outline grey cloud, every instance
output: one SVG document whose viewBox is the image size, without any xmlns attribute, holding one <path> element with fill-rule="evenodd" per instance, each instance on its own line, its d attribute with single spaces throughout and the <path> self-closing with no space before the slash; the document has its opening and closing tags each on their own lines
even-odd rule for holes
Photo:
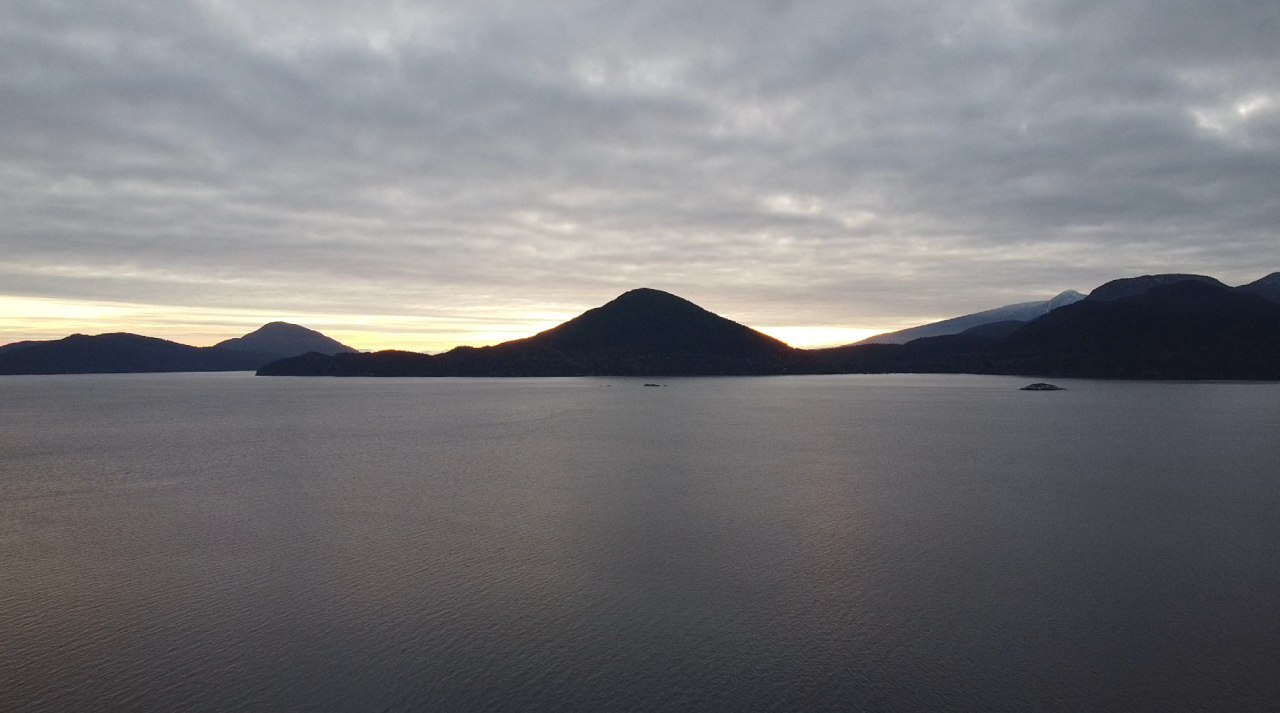
<svg viewBox="0 0 1280 713">
<path fill-rule="evenodd" d="M 0 171 L 3 175 L 0 286 L 9 294 L 248 307 L 312 303 L 334 312 L 407 312 L 444 304 L 589 305 L 643 283 L 736 306 L 736 318 L 871 326 L 992 306 L 1150 270 L 1202 271 L 1240 282 L 1276 269 L 1280 171 L 1280 10 L 1273 2 L 1179 2 L 552 3 L 208 3 L 13 4 L 0 10 Z"/>
</svg>

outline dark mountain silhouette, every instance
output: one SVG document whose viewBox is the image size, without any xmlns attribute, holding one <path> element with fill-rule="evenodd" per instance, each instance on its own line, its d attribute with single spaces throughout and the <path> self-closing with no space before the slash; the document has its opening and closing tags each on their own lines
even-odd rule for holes
<svg viewBox="0 0 1280 713">
<path fill-rule="evenodd" d="M 286 322 L 276 321 L 267 324 L 241 337 L 232 338 L 215 344 L 213 348 L 255 352 L 276 355 L 280 358 L 314 352 L 330 355 L 343 352 L 352 352 L 357 351 L 317 331 Z"/>
<path fill-rule="evenodd" d="M 1272 302 L 1280 303 L 1280 272 L 1274 272 L 1254 282 L 1236 288 L 1238 291 L 1267 299 Z"/>
<path fill-rule="evenodd" d="M 226 371 L 253 370 L 272 359 L 274 355 L 194 347 L 156 338 L 124 333 L 111 333 L 93 336 L 77 334 L 58 340 L 27 343 L 19 348 L 0 351 L 0 374 L 55 374 Z"/>
<path fill-rule="evenodd" d="M 825 349 L 801 350 L 709 312 L 671 294 L 639 289 L 539 335 L 486 348 L 463 347 L 435 356 L 398 352 L 301 356 L 269 364 L 258 372 L 264 375 L 469 376 L 794 374 L 915 372 L 924 373 L 975 373 L 1149 379 L 1280 379 L 1280 305 L 1196 275 L 1181 281 L 1158 275 L 1106 288 L 1101 299 L 1086 299 L 1062 306 L 1028 322 L 1012 320 L 982 324 L 957 334 L 919 338 L 904 344 L 861 344 Z"/>
<path fill-rule="evenodd" d="M 710 312 L 687 300 L 659 290 L 643 288 L 629 291 L 603 306 L 590 310 L 556 327 L 525 339 L 506 343 L 503 347 L 509 349 L 519 346 L 529 346 L 569 353 L 586 353 L 665 354 L 674 352 L 743 359 L 760 359 L 791 353 L 793 349 L 779 340 Z"/>
<path fill-rule="evenodd" d="M 1280 379 L 1280 306 L 1255 295 L 1244 294 L 1213 281 L 1187 280 L 1157 285 L 1135 296 L 1110 300 L 1087 300 L 1055 311 L 1026 325 L 1001 341 L 993 351 L 991 371 L 999 373 L 1118 378 L 1191 379 Z"/>
<path fill-rule="evenodd" d="M 45 343 L 41 341 L 21 341 L 0 346 L 0 353 L 2 353 L 19 349 L 32 345 Z"/>
<path fill-rule="evenodd" d="M 294 325 L 275 322 L 240 338 L 225 341 L 213 347 L 195 347 L 161 339 L 126 333 L 112 333 L 93 336 L 77 334 L 58 340 L 20 342 L 0 347 L 0 374 L 66 374 L 227 371 L 251 371 L 284 357 L 300 354 L 316 348 L 348 348 L 317 332 Z"/>
<path fill-rule="evenodd" d="M 563 324 L 530 337 L 483 348 L 460 347 L 436 356 L 393 350 L 369 354 L 341 351 L 329 355 L 315 351 L 282 359 L 273 354 L 234 348 L 256 345 L 274 349 L 346 348 L 313 331 L 278 323 L 215 347 L 199 348 L 133 334 L 75 335 L 57 341 L 16 343 L 0 348 L 0 374 L 253 370 L 263 375 L 417 376 L 734 375 L 911 372 L 1004 374 L 1107 378 L 1180 379 L 1280 379 L 1280 303 L 1273 300 L 1280 274 L 1273 274 L 1235 289 L 1210 278 L 1196 275 L 1157 275 L 1113 281 L 1096 289 L 1089 298 L 1058 307 L 1031 321 L 1009 320 L 983 323 L 955 334 L 918 338 L 904 344 L 859 344 L 827 349 L 801 350 L 665 292 L 647 289 L 632 290 Z"/>
<path fill-rule="evenodd" d="M 1152 379 L 1280 379 L 1280 306 L 1214 282 L 1195 279 L 1157 284 L 1137 295 L 1109 300 L 1084 300 L 1058 309 L 1026 324 L 984 325 L 956 335 L 918 339 L 903 345 L 858 345 L 823 351 L 819 358 L 835 371 L 1009 374 L 1039 376 Z M 877 353 L 868 351 L 873 346 L 883 347 Z"/>
<path fill-rule="evenodd" d="M 993 350 L 1001 341 L 1028 323 L 1019 321 L 1007 321 L 976 326 L 958 334 L 919 338 L 904 344 L 858 344 L 807 351 L 813 373 L 990 373 L 988 368 Z"/>
<path fill-rule="evenodd" d="M 1118 279 L 1105 283 L 1091 291 L 1086 299 L 1097 301 L 1107 301 L 1139 296 L 1159 286 L 1189 281 L 1201 282 L 1219 287 L 1227 287 L 1215 278 L 1202 275 L 1190 274 L 1158 274 Z"/>
<path fill-rule="evenodd" d="M 966 330 L 960 334 L 970 337 L 992 339 L 1001 339 L 1009 336 L 1027 324 L 1027 322 L 1023 321 L 1010 320 L 1008 321 L 997 322 L 980 325 Z"/>
<path fill-rule="evenodd" d="M 1075 290 L 1067 290 L 1048 300 L 1034 301 L 1009 305 L 893 332 L 875 335 L 857 344 L 904 344 L 918 338 L 950 335 L 960 333 L 972 328 L 987 324 L 1014 321 L 1026 322 L 1041 316 L 1059 307 L 1074 303 L 1086 297 Z"/>
<path fill-rule="evenodd" d="M 636 289 L 558 326 L 530 337 L 483 348 L 461 347 L 434 357 L 395 351 L 370 354 L 341 354 L 325 359 L 312 354 L 269 365 L 258 372 L 267 376 L 284 374 L 465 376 L 672 375 L 782 374 L 799 370 L 802 353 L 779 340 L 717 315 L 675 295 L 652 289 Z"/>
</svg>

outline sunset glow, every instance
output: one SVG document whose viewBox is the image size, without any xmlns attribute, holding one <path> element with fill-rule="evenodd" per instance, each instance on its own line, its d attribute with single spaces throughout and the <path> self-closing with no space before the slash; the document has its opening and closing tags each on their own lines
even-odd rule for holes
<svg viewBox="0 0 1280 713">
<path fill-rule="evenodd" d="M 801 326 L 759 327 L 759 331 L 782 340 L 792 346 L 802 348 L 812 348 L 847 345 L 862 340 L 886 330 L 837 327 L 822 325 L 818 326 Z"/>
<path fill-rule="evenodd" d="M 392 315 L 362 315 L 309 312 L 284 314 L 253 310 L 223 309 L 0 296 L 0 344 L 29 340 L 53 340 L 77 333 L 88 334 L 131 332 L 197 346 L 208 346 L 229 338 L 243 335 L 271 321 L 287 321 L 317 330 L 359 350 L 397 350 L 439 352 L 461 345 L 483 346 L 532 335 L 574 315 L 536 313 L 507 318 L 494 314 L 493 318 L 469 322 L 453 317 L 411 317 Z"/>
<path fill-rule="evenodd" d="M 663 290 L 800 347 L 848 344 L 879 332 L 1094 287 L 1123 276 L 1190 272 L 1242 285 L 1276 269 L 1280 98 L 1275 3 L 1098 6 L 1082 13 L 1030 2 L 939 3 L 928 11 L 899 2 L 558 5 L 470 3 L 184 2 L 150 4 L 121 0 L 108 11 L 56 3 L 2 3 L 0 20 L 14 40 L 0 91 L 0 342 L 126 330 L 205 346 L 279 319 L 316 329 L 361 349 L 441 350 L 528 337 L 639 286 Z"/>
<path fill-rule="evenodd" d="M 469 322 L 458 316 L 417 317 L 392 315 L 359 315 L 312 312 L 283 314 L 254 310 L 224 309 L 0 296 L 0 344 L 29 340 L 59 339 L 73 333 L 94 334 L 114 332 L 132 332 L 197 346 L 206 346 L 247 333 L 270 321 L 288 321 L 320 331 L 359 350 L 393 349 L 434 353 L 460 346 L 485 346 L 527 337 L 555 326 L 576 316 L 576 312 L 526 312 L 507 317 L 496 310 L 493 314 Z M 795 347 L 808 348 L 849 344 L 886 330 L 817 325 L 813 326 L 770 326 L 756 328 Z"/>
</svg>

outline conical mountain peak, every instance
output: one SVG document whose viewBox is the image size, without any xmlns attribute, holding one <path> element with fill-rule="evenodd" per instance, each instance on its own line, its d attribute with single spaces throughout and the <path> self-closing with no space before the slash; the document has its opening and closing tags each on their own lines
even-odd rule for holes
<svg viewBox="0 0 1280 713">
<path fill-rule="evenodd" d="M 680 306 L 705 311 L 694 303 L 674 294 L 653 288 L 636 288 L 623 293 L 602 307 L 607 307 L 611 305 L 620 305 L 655 308 L 672 307 Z"/>
<path fill-rule="evenodd" d="M 713 313 L 681 297 L 657 289 L 639 288 L 630 291 L 559 326 L 529 338 L 526 342 L 540 347 L 565 352 L 598 352 L 625 351 L 642 354 L 710 354 L 739 358 L 756 358 L 766 354 L 773 355 L 791 350 L 783 342 Z"/>
<path fill-rule="evenodd" d="M 669 298 L 683 301 L 687 301 L 671 293 L 658 289 L 646 287 L 639 287 L 626 291 L 614 300 L 623 299 L 644 298 L 648 297 L 653 298 Z"/>
<path fill-rule="evenodd" d="M 1060 293 L 1048 301 L 1046 312 L 1057 308 L 1063 306 L 1077 302 L 1085 298 L 1086 296 L 1077 291 L 1068 289 Z"/>
<path fill-rule="evenodd" d="M 215 348 L 289 356 L 313 352 L 331 354 L 356 351 L 317 331 L 298 325 L 281 321 L 273 321 L 241 337 L 226 340 L 215 345 Z"/>
</svg>

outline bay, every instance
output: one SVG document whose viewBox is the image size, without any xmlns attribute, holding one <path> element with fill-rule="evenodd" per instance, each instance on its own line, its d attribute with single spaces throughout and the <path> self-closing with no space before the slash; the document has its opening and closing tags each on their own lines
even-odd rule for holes
<svg viewBox="0 0 1280 713">
<path fill-rule="evenodd" d="M 662 379 L 658 388 L 633 379 L 286 379 L 235 374 L 0 377 L 0 710 L 235 711 L 845 711 L 1271 711 L 1280 699 L 1280 384 L 1059 381 L 1066 392 L 1021 393 L 1026 378 L 966 376 L 852 376 Z"/>
</svg>

